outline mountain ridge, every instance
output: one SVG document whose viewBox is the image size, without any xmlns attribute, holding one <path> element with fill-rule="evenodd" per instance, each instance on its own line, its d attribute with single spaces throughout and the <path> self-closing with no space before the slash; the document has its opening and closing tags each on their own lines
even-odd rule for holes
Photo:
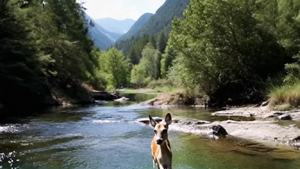
<svg viewBox="0 0 300 169">
<path fill-rule="evenodd" d="M 108 32 L 103 28 L 97 24 L 95 22 L 91 17 L 86 14 L 85 17 L 85 23 L 88 29 L 88 35 L 93 42 L 96 47 L 102 49 L 106 49 L 112 46 L 114 42 L 113 40 L 113 36 L 117 36 L 112 33 Z"/>
<path fill-rule="evenodd" d="M 126 34 L 122 35 L 120 39 L 118 40 L 124 40 L 128 39 L 132 37 L 136 34 L 138 33 L 154 14 L 150 13 L 146 13 L 139 17 L 139 18 L 132 26 Z"/>
<path fill-rule="evenodd" d="M 95 22 L 102 27 L 108 31 L 111 32 L 117 33 L 122 35 L 126 33 L 127 33 L 130 28 L 135 22 L 135 20 L 131 19 L 117 19 L 106 17 L 108 18 L 105 18 L 95 19 Z"/>
<path fill-rule="evenodd" d="M 172 22 L 174 18 L 181 17 L 183 16 L 183 13 L 187 6 L 189 2 L 189 0 L 166 0 L 165 2 L 156 12 L 138 33 L 138 36 L 149 35 L 157 34 L 158 32 L 165 31 L 169 32 L 171 28 Z"/>
<path fill-rule="evenodd" d="M 118 49 L 123 51 L 126 56 L 130 59 L 133 64 L 138 64 L 141 57 L 141 53 L 145 45 L 150 42 L 153 46 L 157 47 L 158 43 L 160 43 L 159 51 L 163 52 L 165 48 L 165 44 L 166 44 L 168 40 L 168 36 L 172 26 L 172 22 L 174 18 L 179 18 L 183 17 L 184 10 L 186 9 L 189 3 L 189 0 L 166 0 L 164 4 L 158 9 L 154 15 L 150 17 L 146 23 L 134 34 L 130 36 L 124 35 L 114 44 Z"/>
<path fill-rule="evenodd" d="M 149 18 L 148 18 L 147 22 L 145 22 L 143 26 L 140 26 L 139 30 L 135 32 L 133 33 L 135 34 L 129 34 L 127 33 L 120 37 L 117 43 L 133 37 L 138 38 L 136 37 L 141 37 L 145 35 L 153 35 L 158 34 L 162 32 L 167 33 L 170 31 L 173 19 L 177 17 L 182 17 L 183 13 L 187 6 L 189 2 L 189 0 L 166 0 L 164 4 Z M 139 21 L 143 16 L 148 13 L 143 14 L 138 20 Z"/>
</svg>

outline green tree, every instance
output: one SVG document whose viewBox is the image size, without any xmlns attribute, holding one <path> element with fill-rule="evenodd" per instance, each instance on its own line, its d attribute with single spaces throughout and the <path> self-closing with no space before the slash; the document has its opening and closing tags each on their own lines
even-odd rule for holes
<svg viewBox="0 0 300 169">
<path fill-rule="evenodd" d="M 167 38 L 165 34 L 166 33 L 161 32 L 163 33 L 160 33 L 157 39 L 156 48 L 162 53 L 164 53 L 167 43 Z"/>
<path fill-rule="evenodd" d="M 25 24 L 14 15 L 14 6 L 7 0 L 1 0 L 0 3 L 0 71 L 0 103 L 5 109 L 9 109 L 14 111 L 18 111 L 21 109 L 25 111 L 30 108 L 39 108 L 47 104 L 52 101 L 49 90 L 47 86 L 46 80 L 41 71 L 41 65 L 37 57 L 33 40 Z M 18 107 L 13 105 L 18 104 Z"/>
<path fill-rule="evenodd" d="M 151 80 L 146 69 L 147 67 L 147 62 L 146 62 L 142 60 L 138 65 L 133 66 L 133 67 L 131 71 L 131 78 L 130 82 L 133 84 L 134 84 L 138 87 L 143 87 L 147 85 Z"/>
<path fill-rule="evenodd" d="M 260 27 L 261 27 L 267 30 L 275 36 L 280 44 L 286 49 L 287 53 L 287 58 L 289 62 L 292 60 L 291 58 L 298 54 L 300 49 L 299 45 L 300 37 L 300 12 L 299 14 L 300 8 L 300 0 L 265 0 L 267 1 L 260 0 L 256 0 L 259 7 L 256 11 L 256 16 L 254 17 L 258 20 Z"/>
<path fill-rule="evenodd" d="M 176 56 L 176 54 L 172 48 L 171 47 L 167 47 L 164 54 L 162 55 L 161 64 L 161 75 L 164 79 L 166 77 L 168 73 L 170 68 L 173 66 L 173 62 Z"/>
<path fill-rule="evenodd" d="M 181 84 L 188 86 L 192 86 L 206 93 L 214 103 L 219 104 L 223 103 L 229 100 L 236 102 L 247 100 L 251 101 L 259 99 L 263 96 L 262 92 L 265 86 L 265 80 L 283 69 L 284 62 L 283 59 L 284 56 L 283 49 L 277 42 L 274 36 L 267 31 L 259 27 L 258 21 L 254 18 L 256 9 L 256 5 L 255 0 L 220 0 L 216 1 L 206 0 L 191 0 L 188 8 L 184 15 L 184 19 L 175 21 L 170 36 L 168 47 L 174 50 L 177 56 L 175 63 L 181 66 L 175 66 L 172 73 L 173 79 L 176 75 L 179 77 L 187 76 Z"/>
<path fill-rule="evenodd" d="M 140 62 L 145 62 L 147 66 L 146 69 L 148 73 L 148 76 L 152 79 L 156 79 L 160 78 L 160 65 L 161 55 L 159 51 L 154 48 L 151 44 L 147 44 L 144 48 L 142 52 L 142 61 Z"/>
<path fill-rule="evenodd" d="M 160 66 L 161 56 L 160 52 L 153 47 L 151 43 L 148 43 L 144 48 L 142 52 L 142 57 L 139 64 L 133 67 L 131 74 L 131 82 L 140 86 L 143 85 L 145 85 L 152 80 L 155 80 L 160 78 Z"/>
<path fill-rule="evenodd" d="M 55 103 L 53 99 L 58 99 L 57 94 L 61 97 L 71 98 L 82 103 L 91 101 L 87 91 L 82 84 L 91 82 L 96 80 L 97 56 L 92 53 L 93 46 L 92 41 L 88 39 L 86 35 L 87 31 L 85 26 L 83 8 L 74 0 L 68 0 L 64 1 L 56 0 L 47 1 L 46 5 L 41 3 L 44 1 L 38 0 L 21 1 L 17 0 L 1 0 L 0 23 L 0 39 L 1 43 L 0 50 L 0 79 L 2 83 L 0 95 L 0 104 L 11 108 L 19 107 L 24 108 L 36 108 Z M 16 104 L 25 106 L 13 106 Z"/>
<path fill-rule="evenodd" d="M 120 88 L 124 87 L 129 84 L 128 83 L 130 78 L 130 71 L 129 73 L 130 66 L 129 62 L 122 53 L 115 48 L 112 48 L 106 52 L 102 53 L 99 59 L 100 65 L 100 70 L 105 78 L 110 88 Z"/>
</svg>

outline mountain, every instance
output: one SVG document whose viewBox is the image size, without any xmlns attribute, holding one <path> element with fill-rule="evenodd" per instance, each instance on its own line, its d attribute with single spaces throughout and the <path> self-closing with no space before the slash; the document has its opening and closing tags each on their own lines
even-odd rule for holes
<svg viewBox="0 0 300 169">
<path fill-rule="evenodd" d="M 182 17 L 183 13 L 187 6 L 189 2 L 189 0 L 166 0 L 166 1 L 156 12 L 138 33 L 138 36 L 147 35 L 153 35 L 159 33 L 157 32 L 165 31 L 169 32 L 172 24 L 173 19 L 177 17 Z"/>
<path fill-rule="evenodd" d="M 127 33 L 122 36 L 119 40 L 125 40 L 130 38 L 136 35 L 143 27 L 149 20 L 149 19 L 154 15 L 150 13 L 146 13 L 142 15 L 134 24 Z"/>
<path fill-rule="evenodd" d="M 141 57 L 141 53 L 145 45 L 150 42 L 154 46 L 163 52 L 168 39 L 168 35 L 171 29 L 173 18 L 181 18 L 183 15 L 183 13 L 189 3 L 189 0 L 166 0 L 164 4 L 157 10 L 155 14 L 148 18 L 146 22 L 140 24 L 136 30 L 136 23 L 129 32 L 121 37 L 115 44 L 116 47 L 124 52 L 126 56 L 130 59 L 133 64 L 137 64 Z M 158 43 L 162 44 L 158 48 Z M 141 18 L 140 17 L 139 22 Z"/>
<path fill-rule="evenodd" d="M 111 18 L 103 18 L 101 19 L 97 19 L 96 22 L 99 25 L 110 32 L 113 32 L 122 35 L 126 33 L 135 22 L 134 20 L 130 19 L 119 20 Z"/>
<path fill-rule="evenodd" d="M 141 21 L 142 24 L 139 25 L 138 31 L 135 30 L 133 33 L 123 35 L 120 39 L 119 41 L 120 41 L 134 37 L 141 37 L 145 35 L 154 35 L 158 34 L 162 32 L 167 33 L 170 31 L 173 19 L 177 17 L 182 17 L 183 13 L 187 6 L 189 2 L 189 0 L 166 0 L 166 1 L 156 12 L 156 13 L 149 18 L 146 18 L 150 16 L 149 14 L 145 14 L 146 16 L 143 15 L 138 21 L 142 19 L 145 20 L 149 20 L 145 22 Z"/>
<path fill-rule="evenodd" d="M 86 24 L 88 29 L 88 34 L 89 36 L 93 41 L 96 47 L 100 48 L 101 49 L 106 49 L 112 46 L 114 43 L 121 35 L 117 33 L 110 32 L 103 28 L 95 22 L 92 18 L 87 15 L 85 15 Z"/>
</svg>

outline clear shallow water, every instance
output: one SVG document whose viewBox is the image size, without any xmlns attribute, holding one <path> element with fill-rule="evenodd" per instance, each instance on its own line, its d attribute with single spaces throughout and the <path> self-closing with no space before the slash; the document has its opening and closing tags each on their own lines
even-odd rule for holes
<svg viewBox="0 0 300 169">
<path fill-rule="evenodd" d="M 13 124 L 4 124 L 0 125 L 0 168 L 16 168 L 33 169 L 37 168 L 50 169 L 68 169 L 74 168 L 81 169 L 85 168 L 90 169 L 152 169 L 152 164 L 150 153 L 150 142 L 153 132 L 151 128 L 146 126 L 141 125 L 135 122 L 136 119 L 146 117 L 150 114 L 154 116 L 161 116 L 167 112 L 171 112 L 175 117 L 180 117 L 193 118 L 205 120 L 214 120 L 214 118 L 209 116 L 209 113 L 193 109 L 177 109 L 162 110 L 136 105 L 125 106 L 94 106 L 82 108 L 59 110 L 54 110 L 53 112 L 27 118 Z M 300 152 L 288 150 L 267 148 L 261 145 L 239 140 L 227 141 L 229 140 L 212 141 L 201 137 L 177 132 L 170 131 L 170 138 L 174 155 L 173 164 L 173 169 L 288 169 L 298 169 L 300 165 Z"/>
</svg>

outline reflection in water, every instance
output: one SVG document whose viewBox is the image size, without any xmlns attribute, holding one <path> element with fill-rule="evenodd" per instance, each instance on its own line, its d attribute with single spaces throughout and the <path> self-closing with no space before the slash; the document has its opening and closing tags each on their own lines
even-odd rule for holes
<svg viewBox="0 0 300 169">
<path fill-rule="evenodd" d="M 211 117 L 209 112 L 201 111 L 198 109 L 182 109 L 176 108 L 164 110 L 138 105 L 130 105 L 128 106 L 95 106 L 64 110 L 58 110 L 51 113 L 46 113 L 41 115 L 23 119 L 22 124 L 10 124 L 0 125 L 0 168 L 20 168 L 30 169 L 34 168 L 57 169 L 65 168 L 70 169 L 76 168 L 80 169 L 84 168 L 117 169 L 152 169 L 152 163 L 150 153 L 150 141 L 154 131 L 149 127 L 134 122 L 137 118 L 147 117 L 149 113 L 153 116 L 162 116 L 170 111 L 175 118 L 191 118 L 212 121 L 218 117 Z M 193 135 L 170 131 L 170 136 L 174 158 L 173 160 L 174 168 L 179 169 L 262 169 L 270 168 L 275 169 L 289 168 L 290 169 L 298 169 L 300 165 L 300 152 L 274 148 L 269 148 L 259 144 L 242 140 L 227 139 L 215 141 L 210 140 Z"/>
</svg>

